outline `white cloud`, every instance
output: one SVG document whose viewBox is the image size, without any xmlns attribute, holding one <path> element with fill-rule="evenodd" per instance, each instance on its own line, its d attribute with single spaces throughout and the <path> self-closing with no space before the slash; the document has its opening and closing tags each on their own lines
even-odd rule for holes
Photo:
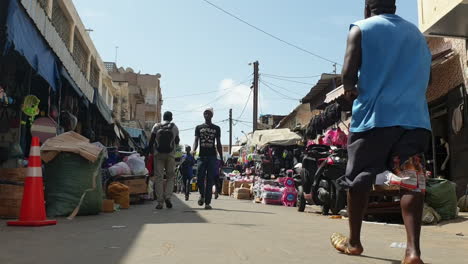
<svg viewBox="0 0 468 264">
<path fill-rule="evenodd" d="M 249 86 L 242 84 L 238 85 L 234 80 L 230 79 L 225 79 L 220 82 L 218 96 L 226 95 L 219 99 L 221 104 L 235 107 L 236 106 L 244 106 L 249 96 L 251 90 Z"/>
</svg>

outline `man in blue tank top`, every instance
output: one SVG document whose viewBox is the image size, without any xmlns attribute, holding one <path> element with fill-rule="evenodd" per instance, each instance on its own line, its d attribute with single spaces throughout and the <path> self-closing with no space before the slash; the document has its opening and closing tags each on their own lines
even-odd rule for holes
<svg viewBox="0 0 468 264">
<path fill-rule="evenodd" d="M 401 206 L 408 239 L 406 253 L 403 263 L 422 263 L 419 244 L 425 185 L 425 181 L 421 156 L 428 146 L 431 127 L 426 96 L 426 92 L 429 82 L 432 57 L 424 37 L 416 26 L 396 15 L 396 7 L 395 0 L 366 0 L 365 13 L 366 19 L 352 24 L 350 29 L 342 76 L 346 96 L 353 104 L 348 150 L 349 159 L 346 174 L 339 180 L 339 184 L 348 191 L 348 208 L 350 232 L 349 238 L 339 234 L 334 234 L 331 239 L 334 247 L 341 252 L 351 255 L 361 255 L 363 250 L 360 237 L 362 222 L 367 207 L 370 191 L 377 175 L 387 171 L 400 176 L 404 173 L 408 174 L 408 184 L 399 184 L 401 189 Z"/>
</svg>

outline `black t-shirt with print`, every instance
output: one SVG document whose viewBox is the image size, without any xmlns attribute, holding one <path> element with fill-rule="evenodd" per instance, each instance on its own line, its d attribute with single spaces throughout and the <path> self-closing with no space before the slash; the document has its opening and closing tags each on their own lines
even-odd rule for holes
<svg viewBox="0 0 468 264">
<path fill-rule="evenodd" d="M 213 124 L 209 125 L 207 124 L 204 124 L 197 126 L 195 130 L 195 136 L 200 138 L 200 149 L 199 156 L 217 156 L 216 143 L 216 138 L 219 138 L 221 135 L 221 131 L 219 126 Z"/>
</svg>

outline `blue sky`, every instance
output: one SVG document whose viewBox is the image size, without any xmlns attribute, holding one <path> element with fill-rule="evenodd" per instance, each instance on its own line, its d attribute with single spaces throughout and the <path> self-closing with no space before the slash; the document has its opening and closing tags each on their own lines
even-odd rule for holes
<svg viewBox="0 0 468 264">
<path fill-rule="evenodd" d="M 203 106 L 209 103 L 215 110 L 214 122 L 227 120 L 229 108 L 233 108 L 233 117 L 244 121 L 237 124 L 233 130 L 234 139 L 251 130 L 252 111 L 251 100 L 240 118 L 241 113 L 249 96 L 252 67 L 247 64 L 256 60 L 260 61 L 260 73 L 287 76 L 314 76 L 333 71 L 332 64 L 286 45 L 253 29 L 216 9 L 201 0 L 73 0 L 76 7 L 86 27 L 94 30 L 91 36 L 103 60 L 115 61 L 115 46 L 119 46 L 117 66 L 131 67 L 137 72 L 162 75 L 163 111 L 170 110 L 174 112 L 174 120 L 181 131 L 182 144 L 192 144 L 195 125 L 203 123 Z M 268 32 L 326 58 L 342 63 L 349 24 L 363 17 L 364 0 L 329 0 L 325 1 L 309 0 L 210 0 L 215 4 Z M 291 98 L 287 99 L 260 83 L 260 114 L 289 114 L 300 102 L 291 99 L 301 99 L 318 79 L 292 79 L 306 84 L 290 82 L 270 78 L 264 75 L 261 80 L 287 89 L 289 92 L 271 86 Z M 397 13 L 417 25 L 417 0 L 399 0 Z M 222 142 L 228 145 L 228 122 L 218 122 L 222 129 Z M 196 96 L 173 98 L 179 96 L 213 91 L 213 93 Z"/>
</svg>

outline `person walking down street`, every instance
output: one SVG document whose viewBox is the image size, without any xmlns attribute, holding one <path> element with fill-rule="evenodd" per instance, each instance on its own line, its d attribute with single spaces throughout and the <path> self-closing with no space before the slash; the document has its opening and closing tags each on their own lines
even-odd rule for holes
<svg viewBox="0 0 468 264">
<path fill-rule="evenodd" d="M 351 24 L 342 75 L 346 99 L 353 101 L 352 117 L 348 147 L 349 160 L 345 175 L 339 180 L 339 184 L 348 191 L 348 210 L 350 234 L 349 238 L 335 233 L 331 238 L 332 244 L 337 250 L 349 255 L 361 255 L 364 251 L 361 241 L 361 230 L 362 222 L 368 203 L 370 191 L 377 175 L 386 171 L 392 171 L 397 175 L 403 172 L 415 186 L 401 186 L 401 208 L 407 235 L 407 249 L 402 263 L 411 264 L 421 264 L 420 235 L 424 196 L 425 177 L 418 177 L 422 170 L 420 160 L 428 145 L 431 127 L 426 97 L 426 93 L 430 80 L 431 54 L 424 37 L 417 27 L 396 14 L 396 0 L 365 0 L 365 19 Z"/>
<path fill-rule="evenodd" d="M 191 189 L 191 181 L 193 177 L 193 167 L 195 164 L 195 159 L 192 154 L 191 151 L 191 147 L 187 146 L 185 150 L 187 154 L 184 154 L 182 158 L 182 162 L 180 166 L 180 171 L 182 175 L 182 180 L 183 188 L 185 195 L 185 201 L 188 201 Z"/>
<path fill-rule="evenodd" d="M 195 132 L 195 140 L 193 150 L 195 153 L 200 144 L 199 158 L 198 161 L 197 180 L 200 193 L 200 197 L 197 203 L 201 206 L 205 205 L 205 209 L 212 209 L 211 205 L 212 195 L 212 189 L 214 182 L 215 171 L 217 158 L 217 153 L 219 153 L 220 160 L 223 161 L 223 156 L 221 140 L 221 132 L 220 127 L 212 123 L 214 112 L 212 108 L 208 108 L 203 112 L 205 123 L 196 127 Z"/>
<path fill-rule="evenodd" d="M 154 145 L 154 165 L 157 202 L 156 210 L 163 209 L 164 202 L 168 209 L 172 208 L 171 198 L 174 186 L 176 165 L 175 159 L 176 147 L 180 143 L 178 127 L 171 121 L 173 120 L 171 112 L 165 112 L 163 116 L 163 122 L 155 124 L 152 129 L 152 133 L 149 145 L 149 149 L 153 149 Z M 166 183 L 164 187 L 164 175 L 166 175 Z"/>
</svg>

